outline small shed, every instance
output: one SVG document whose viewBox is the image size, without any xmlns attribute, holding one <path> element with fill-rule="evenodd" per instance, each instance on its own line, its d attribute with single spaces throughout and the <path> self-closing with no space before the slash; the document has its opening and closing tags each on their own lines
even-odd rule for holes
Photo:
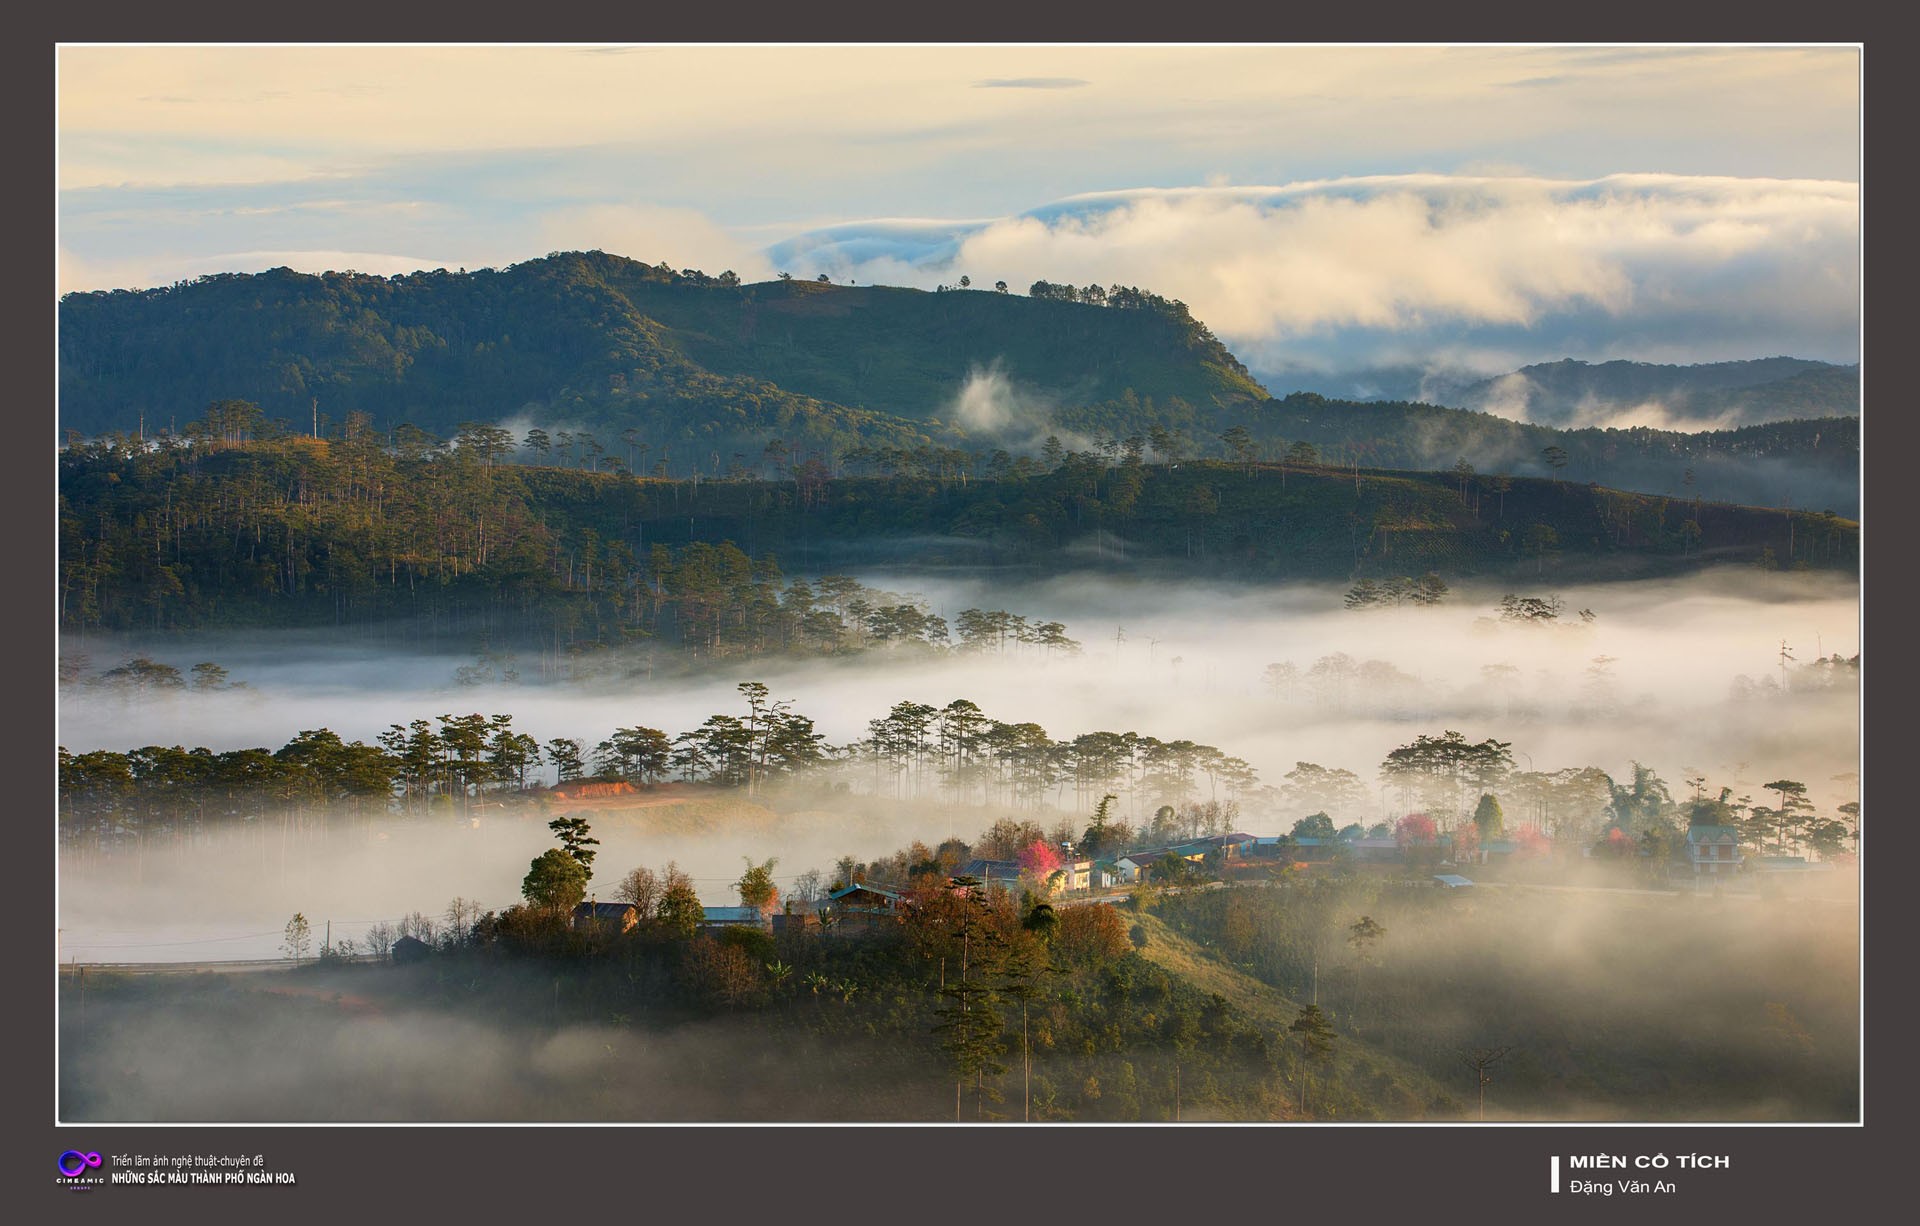
<svg viewBox="0 0 1920 1226">
<path fill-rule="evenodd" d="M 409 935 L 400 937 L 391 948 L 391 960 L 397 964 L 407 964 L 420 962 L 430 957 L 433 951 L 431 946 L 417 938 Z"/>
<path fill-rule="evenodd" d="M 771 918 L 772 930 L 775 936 L 791 933 L 809 933 L 817 935 L 823 930 L 820 914 L 813 912 L 774 913 Z"/>
</svg>

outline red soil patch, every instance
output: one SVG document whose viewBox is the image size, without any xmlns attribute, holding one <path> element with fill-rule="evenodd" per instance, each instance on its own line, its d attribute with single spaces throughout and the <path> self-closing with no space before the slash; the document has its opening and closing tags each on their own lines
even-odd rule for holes
<svg viewBox="0 0 1920 1226">
<path fill-rule="evenodd" d="M 626 785 L 627 791 L 619 793 L 584 796 L 574 796 L 559 788 L 546 794 L 549 804 L 563 805 L 570 809 L 604 810 L 611 809 L 625 810 L 649 808 L 715 798 L 727 794 L 726 790 L 704 785 L 680 784 L 661 784 L 638 790 Z"/>
</svg>

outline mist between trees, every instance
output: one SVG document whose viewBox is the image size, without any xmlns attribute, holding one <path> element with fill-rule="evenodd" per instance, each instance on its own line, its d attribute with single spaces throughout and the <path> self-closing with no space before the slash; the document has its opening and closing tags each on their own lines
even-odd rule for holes
<svg viewBox="0 0 1920 1226">
<path fill-rule="evenodd" d="M 578 818 L 552 822 L 560 846 L 534 862 L 523 903 L 496 912 L 456 898 L 441 921 L 420 916 L 326 949 L 296 973 L 253 976 L 62 976 L 62 1118 L 81 1120 L 992 1120 L 1847 1119 L 1857 1116 L 1857 933 L 1847 906 L 1618 891 L 1511 890 L 1474 897 L 1434 889 L 1399 866 L 1372 873 L 1344 861 L 1319 874 L 1283 859 L 1262 865 L 1169 857 L 1142 888 L 1100 903 L 1052 893 L 1048 837 L 1035 823 L 1002 820 L 978 836 L 803 874 L 784 895 L 770 877 L 776 860 L 748 861 L 731 891 L 774 923 L 703 929 L 695 883 L 676 867 L 631 869 L 611 891 L 628 922 L 569 920 L 589 870 L 557 895 L 535 881 L 541 860 L 592 857 L 596 841 Z M 975 857 L 1012 857 L 1023 869 L 1013 889 L 992 889 L 963 874 Z M 829 905 L 827 894 L 855 884 L 891 890 L 892 902 L 874 916 Z M 419 960 L 382 964 L 395 937 L 414 938 Z M 1465 1056 L 1503 1051 L 1487 1085 Z M 1108 824 L 1103 803 L 1082 838 L 1095 844 Z"/>
<path fill-rule="evenodd" d="M 1649 855 L 1663 867 L 1692 825 L 1738 826 L 1752 846 L 1832 857 L 1848 851 L 1859 830 L 1857 799 L 1819 813 L 1806 783 L 1782 777 L 1757 790 L 1745 779 L 1711 788 L 1705 774 L 1686 779 L 1693 795 L 1676 802 L 1671 784 L 1637 760 L 1624 780 L 1592 765 L 1518 770 L 1511 742 L 1468 739 L 1456 730 L 1420 735 L 1384 754 L 1373 784 L 1347 769 L 1299 761 L 1280 783 L 1264 785 L 1247 761 L 1196 741 L 1099 730 L 1057 741 L 1037 723 L 998 721 L 964 698 L 940 706 L 904 700 L 868 723 L 866 737 L 832 747 L 809 718 L 758 681 L 737 686 L 742 710 L 714 715 L 677 737 L 644 725 L 619 728 L 590 748 L 581 738 L 537 739 L 515 729 L 512 715 L 448 714 L 392 725 L 371 745 L 322 729 L 305 730 L 277 750 L 162 747 L 58 753 L 61 836 L 66 854 L 87 857 L 190 845 L 209 832 L 236 830 L 286 843 L 411 815 L 467 816 L 479 807 L 552 804 L 652 789 L 677 780 L 794 807 L 831 806 L 836 796 L 1085 813 L 1098 803 L 1104 826 L 1097 850 L 1123 851 L 1134 837 L 1157 843 L 1232 832 L 1249 818 L 1268 823 L 1317 818 L 1327 836 L 1409 838 L 1404 822 L 1419 816 L 1418 841 L 1445 835 L 1457 856 L 1506 834 L 1505 811 L 1531 855 L 1556 840 L 1566 847 Z M 1400 822 L 1369 821 L 1377 782 L 1382 800 L 1396 796 Z M 1275 691 L 1296 679 L 1278 664 L 1266 676 Z M 1608 682 L 1600 661 L 1588 679 L 1599 701 Z M 1111 812 L 1129 817 L 1107 829 L 1104 796 L 1121 803 Z M 551 766 L 558 780 L 551 789 L 538 773 Z M 1068 821 L 1060 842 L 1079 834 Z"/>
</svg>

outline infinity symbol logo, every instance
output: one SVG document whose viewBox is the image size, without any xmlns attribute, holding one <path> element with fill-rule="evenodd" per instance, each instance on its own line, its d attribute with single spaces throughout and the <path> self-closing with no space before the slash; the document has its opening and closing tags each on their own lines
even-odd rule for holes
<svg viewBox="0 0 1920 1226">
<path fill-rule="evenodd" d="M 100 1167 L 102 1160 L 98 1152 L 85 1152 L 70 1150 L 62 1153 L 58 1160 L 58 1167 L 63 1177 L 76 1178 L 83 1174 L 90 1167 Z"/>
</svg>

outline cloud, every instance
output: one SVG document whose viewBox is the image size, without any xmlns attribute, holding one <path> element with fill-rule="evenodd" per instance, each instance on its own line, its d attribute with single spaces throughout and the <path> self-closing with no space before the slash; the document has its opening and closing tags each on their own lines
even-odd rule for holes
<svg viewBox="0 0 1920 1226">
<path fill-rule="evenodd" d="M 767 255 L 744 243 L 703 214 L 692 209 L 626 205 L 595 205 L 561 210 L 541 217 L 538 232 L 546 249 L 601 249 L 649 262 L 666 261 L 680 268 L 698 268 L 711 274 L 731 269 L 748 281 L 771 278 L 774 268 Z"/>
<path fill-rule="evenodd" d="M 961 244 L 971 235 L 995 223 L 990 220 L 955 220 L 904 218 L 879 218 L 816 228 L 777 242 L 766 248 L 767 258 L 780 269 L 809 274 L 826 271 L 838 281 L 856 277 L 870 283 L 918 285 L 933 283 L 959 256 Z"/>
<path fill-rule="evenodd" d="M 1066 77 L 1025 77 L 1021 78 L 991 78 L 974 82 L 974 88 L 994 88 L 1051 90 L 1079 88 L 1092 84 L 1085 79 Z"/>
<path fill-rule="evenodd" d="M 337 159 L 325 159 L 306 154 L 215 145 L 211 143 L 151 137 L 115 138 L 86 135 L 62 139 L 57 181 L 62 192 L 108 189 L 142 189 L 184 187 L 233 187 L 347 177 L 363 169 Z"/>
<path fill-rule="evenodd" d="M 806 253 L 834 275 L 875 280 L 868 263 L 916 270 L 922 282 L 961 272 L 1023 286 L 1034 280 L 1137 284 L 1188 303 L 1197 316 L 1257 359 L 1280 361 L 1357 347 L 1368 351 L 1478 348 L 1607 356 L 1648 343 L 1749 355 L 1789 351 L 1844 360 L 1857 328 L 1858 187 L 1844 182 L 1634 174 L 1584 180 L 1421 174 L 1320 180 L 1286 185 L 1137 189 L 1074 196 L 988 223 L 842 225 L 796 237 L 781 249 Z"/>
<path fill-rule="evenodd" d="M 1058 406 L 1056 398 L 1014 382 L 997 359 L 985 368 L 974 364 L 946 414 L 975 438 L 1016 451 L 1038 451 L 1050 434 L 1072 449 L 1088 449 L 1094 442 L 1078 432 L 1054 423 L 1053 414 Z"/>
</svg>

